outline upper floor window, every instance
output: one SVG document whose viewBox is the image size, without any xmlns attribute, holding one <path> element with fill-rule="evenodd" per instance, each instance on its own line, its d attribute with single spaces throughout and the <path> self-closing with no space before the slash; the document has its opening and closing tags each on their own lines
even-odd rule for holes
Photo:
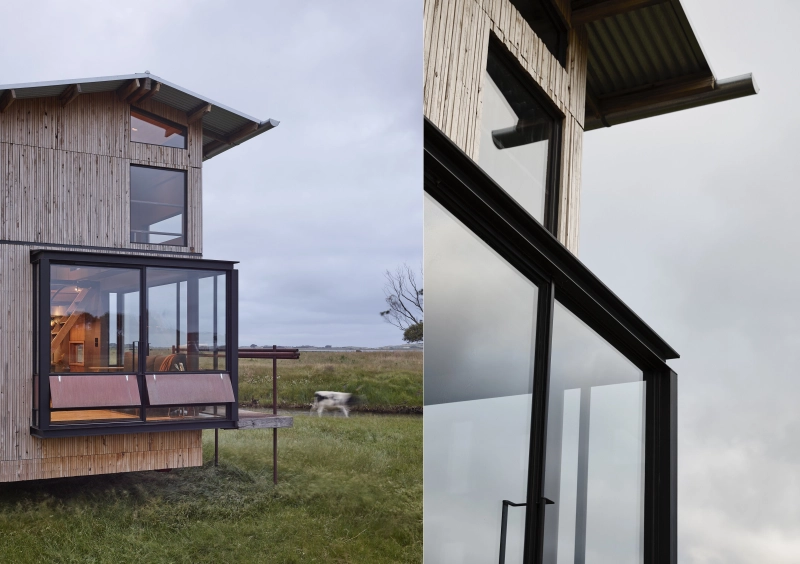
<svg viewBox="0 0 800 564">
<path fill-rule="evenodd" d="M 130 170 L 130 208 L 131 242 L 181 246 L 186 246 L 185 226 L 186 220 L 186 197 L 187 175 L 186 171 L 131 165 Z"/>
<path fill-rule="evenodd" d="M 555 231 L 557 179 L 559 148 L 560 119 L 534 85 L 526 85 L 521 75 L 523 71 L 514 67 L 513 62 L 506 60 L 501 47 L 490 44 L 484 82 L 481 124 L 481 138 L 477 162 L 492 179 L 496 182 L 530 214 L 549 229 Z"/>
<path fill-rule="evenodd" d="M 186 127 L 177 124 L 138 109 L 131 108 L 131 141 L 134 142 L 158 145 L 183 149 L 186 149 Z"/>
<path fill-rule="evenodd" d="M 567 46 L 567 27 L 556 12 L 557 8 L 553 5 L 552 0 L 511 0 L 512 4 L 516 7 L 520 14 L 531 27 L 534 32 L 542 41 L 550 53 L 558 60 L 561 65 L 565 66 Z"/>
</svg>

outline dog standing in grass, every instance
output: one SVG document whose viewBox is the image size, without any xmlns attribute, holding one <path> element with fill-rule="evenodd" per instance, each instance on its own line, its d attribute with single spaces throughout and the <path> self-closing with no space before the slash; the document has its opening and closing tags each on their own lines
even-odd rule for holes
<svg viewBox="0 0 800 564">
<path fill-rule="evenodd" d="M 320 418 L 324 410 L 331 410 L 340 409 L 343 413 L 345 417 L 349 417 L 349 408 L 358 403 L 358 397 L 350 393 L 325 391 L 317 391 L 314 395 L 314 401 L 311 406 L 311 412 L 316 410 Z"/>
</svg>

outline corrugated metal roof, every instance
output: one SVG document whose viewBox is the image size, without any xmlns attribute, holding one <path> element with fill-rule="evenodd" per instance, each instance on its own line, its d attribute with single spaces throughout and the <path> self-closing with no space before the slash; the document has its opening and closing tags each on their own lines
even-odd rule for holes
<svg viewBox="0 0 800 564">
<path fill-rule="evenodd" d="M 680 3 L 665 2 L 660 4 L 613 16 L 587 24 L 590 45 L 587 82 L 593 94 L 599 98 L 621 91 L 691 75 L 713 74 L 691 29 L 686 30 L 676 9 Z"/>
<path fill-rule="evenodd" d="M 203 136 L 203 143 L 205 160 L 277 126 L 279 122 L 272 119 L 262 121 L 164 80 L 156 75 L 144 73 L 126 75 L 63 80 L 21 84 L 0 85 L 0 99 L 7 90 L 13 90 L 16 99 L 24 99 L 59 96 L 72 85 L 79 84 L 83 94 L 115 91 L 130 81 L 149 79 L 160 84 L 160 89 L 151 99 L 187 113 L 205 104 L 211 104 L 212 109 L 202 117 L 203 129 L 209 131 L 215 137 Z M 253 127 L 252 131 L 231 143 L 219 142 L 220 138 L 226 139 L 249 125 Z"/>
<path fill-rule="evenodd" d="M 725 82 L 717 80 L 679 0 L 643 0 L 638 7 L 585 23 L 589 44 L 587 76 L 586 130 L 592 129 L 756 93 L 757 89 L 751 77 L 741 77 L 735 86 L 726 83 L 725 92 L 715 93 L 718 84 Z M 577 1 L 572 5 L 575 10 L 591 8 L 603 3 L 591 0 Z"/>
</svg>

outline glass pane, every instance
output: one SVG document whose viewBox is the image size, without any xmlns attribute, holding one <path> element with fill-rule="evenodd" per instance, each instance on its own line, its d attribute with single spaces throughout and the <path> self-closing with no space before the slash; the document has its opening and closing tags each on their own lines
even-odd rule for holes
<svg viewBox="0 0 800 564">
<path fill-rule="evenodd" d="M 159 145 L 184 149 L 186 148 L 186 128 L 150 114 L 131 108 L 131 141 L 135 142 Z"/>
<path fill-rule="evenodd" d="M 484 82 L 481 123 L 481 139 L 477 161 L 486 173 L 540 223 L 544 221 L 549 140 L 552 134 L 553 120 L 520 82 L 493 54 L 490 48 Z"/>
<path fill-rule="evenodd" d="M 51 362 L 50 373 L 83 372 L 135 372 L 135 359 L 139 345 L 139 309 L 140 271 L 135 269 L 75 266 L 51 264 L 50 311 L 51 340 L 50 344 Z"/>
<path fill-rule="evenodd" d="M 225 272 L 215 271 L 147 268 L 149 346 L 145 372 L 226 370 L 225 345 L 226 341 Z"/>
<path fill-rule="evenodd" d="M 182 171 L 153 168 L 131 165 L 130 170 L 131 198 L 131 242 L 185 246 L 184 230 L 184 220 L 186 204 L 186 172 Z"/>
<path fill-rule="evenodd" d="M 225 418 L 226 414 L 226 405 L 212 405 L 210 406 L 183 406 L 148 408 L 146 410 L 146 417 L 147 421 L 171 420 L 204 419 Z"/>
<path fill-rule="evenodd" d="M 140 410 L 137 408 L 130 408 L 126 409 L 107 409 L 85 410 L 52 411 L 50 415 L 51 424 L 56 425 L 65 425 L 81 423 L 115 422 L 134 421 L 140 421 Z"/>
<path fill-rule="evenodd" d="M 427 562 L 485 563 L 498 560 L 502 501 L 526 502 L 527 490 L 537 288 L 426 194 L 424 213 L 425 244 L 426 340 L 424 391 L 425 415 L 424 438 L 424 551 Z M 506 563 L 521 563 L 526 509 L 510 507 L 509 511 Z"/>
<path fill-rule="evenodd" d="M 556 503 L 546 506 L 544 558 L 545 563 L 640 563 L 643 559 L 643 522 L 645 381 L 640 370 L 561 304 L 556 303 L 554 315 L 546 451 L 545 496 Z"/>
</svg>

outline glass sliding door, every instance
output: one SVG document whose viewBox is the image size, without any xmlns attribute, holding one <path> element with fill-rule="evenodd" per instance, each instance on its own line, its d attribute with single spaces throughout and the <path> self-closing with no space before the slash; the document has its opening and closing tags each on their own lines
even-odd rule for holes
<svg viewBox="0 0 800 564">
<path fill-rule="evenodd" d="M 426 319 L 426 352 L 424 362 L 424 553 L 426 562 L 481 564 L 498 561 L 503 500 L 525 504 L 527 497 L 528 470 L 531 421 L 537 288 L 426 193 L 424 206 Z M 506 540 L 506 564 L 522 563 L 527 507 L 509 507 Z"/>
<path fill-rule="evenodd" d="M 640 564 L 643 560 L 645 382 L 643 372 L 562 305 L 556 302 L 554 311 L 547 425 L 544 495 L 555 503 L 545 509 L 543 557 L 544 564 Z"/>
</svg>

